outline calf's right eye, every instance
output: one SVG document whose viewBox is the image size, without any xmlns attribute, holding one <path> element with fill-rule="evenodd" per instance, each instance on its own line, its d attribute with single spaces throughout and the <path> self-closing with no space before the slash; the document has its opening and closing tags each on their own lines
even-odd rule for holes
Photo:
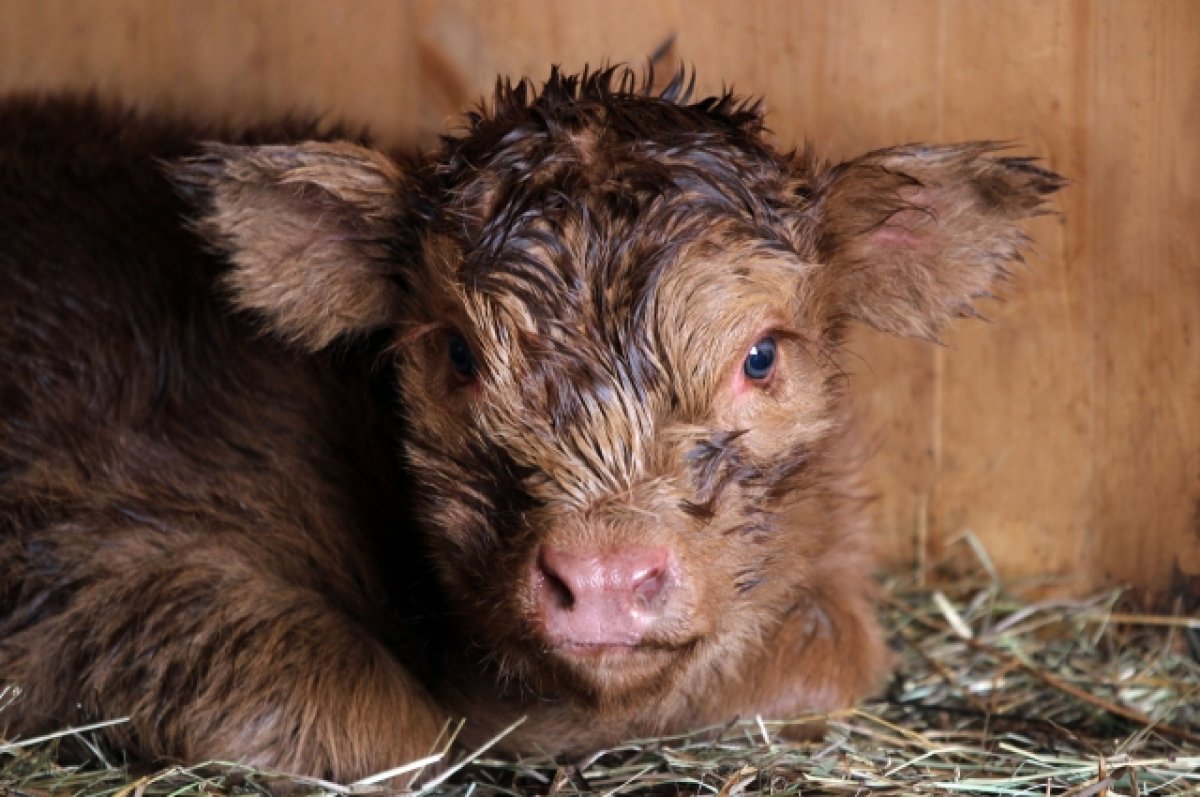
<svg viewBox="0 0 1200 797">
<path fill-rule="evenodd" d="M 447 348 L 449 360 L 456 374 L 464 381 L 470 381 L 475 379 L 478 373 L 476 362 L 470 346 L 461 334 L 453 333 L 448 337 Z"/>
</svg>

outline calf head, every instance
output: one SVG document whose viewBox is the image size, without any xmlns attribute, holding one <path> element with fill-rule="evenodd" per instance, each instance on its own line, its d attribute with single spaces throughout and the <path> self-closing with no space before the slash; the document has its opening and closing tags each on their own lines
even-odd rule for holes
<svg viewBox="0 0 1200 797">
<path fill-rule="evenodd" d="M 599 706 L 640 702 L 701 667 L 734 667 L 803 595 L 841 543 L 834 521 L 845 468 L 837 354 L 846 322 L 856 319 L 888 332 L 932 338 L 949 318 L 965 315 L 1019 254 L 1018 220 L 1036 213 L 1060 180 L 1024 159 L 997 157 L 989 144 L 886 149 L 834 166 L 806 153 L 781 155 L 766 142 L 759 107 L 728 95 L 696 101 L 678 79 L 660 95 L 636 87 L 630 73 L 610 70 L 571 78 L 555 73 L 539 92 L 526 82 L 499 85 L 494 100 L 432 154 L 403 168 L 376 152 L 341 143 L 255 148 L 214 146 L 177 169 L 181 184 L 206 198 L 197 226 L 232 257 L 226 283 L 234 304 L 258 312 L 273 330 L 312 350 L 380 327 L 392 330 L 407 429 L 403 449 L 422 495 L 422 523 L 459 631 L 487 663 L 518 684 Z"/>
</svg>

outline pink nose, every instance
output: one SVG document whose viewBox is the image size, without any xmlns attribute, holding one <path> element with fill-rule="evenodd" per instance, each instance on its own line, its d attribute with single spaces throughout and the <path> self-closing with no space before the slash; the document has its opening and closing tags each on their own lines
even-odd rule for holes
<svg viewBox="0 0 1200 797">
<path fill-rule="evenodd" d="M 667 596 L 678 577 L 674 557 L 669 548 L 629 548 L 608 552 L 547 547 L 540 551 L 535 565 L 534 580 L 538 612 L 550 641 L 562 644 L 603 646 L 625 646 L 638 644 L 659 616 L 666 602 Z"/>
</svg>

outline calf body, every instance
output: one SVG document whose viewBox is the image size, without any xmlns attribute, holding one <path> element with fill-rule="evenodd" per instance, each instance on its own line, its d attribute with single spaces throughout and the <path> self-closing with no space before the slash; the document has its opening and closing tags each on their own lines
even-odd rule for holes
<svg viewBox="0 0 1200 797">
<path fill-rule="evenodd" d="M 637 88 L 630 74 L 612 71 L 499 87 L 494 103 L 436 151 L 411 163 L 295 126 L 230 134 L 97 108 L 93 102 L 14 100 L 0 106 L 0 305 L 0 467 L 0 679 L 21 691 L 0 719 L 9 734 L 127 715 L 114 740 L 149 758 L 232 758 L 348 780 L 427 753 L 447 718 L 466 717 L 465 741 L 481 740 L 526 715 L 504 747 L 579 753 L 632 735 L 678 730 L 755 714 L 778 716 L 848 706 L 878 684 L 886 659 L 872 611 L 870 564 L 852 428 L 843 405 L 838 349 L 846 322 L 859 319 L 886 331 L 929 337 L 991 287 L 1023 240 L 1016 227 L 1061 181 L 1023 159 L 996 158 L 986 145 L 893 148 L 834 166 L 807 154 L 780 155 L 764 140 L 758 109 L 729 96 L 692 102 L 678 80 L 660 96 Z"/>
</svg>

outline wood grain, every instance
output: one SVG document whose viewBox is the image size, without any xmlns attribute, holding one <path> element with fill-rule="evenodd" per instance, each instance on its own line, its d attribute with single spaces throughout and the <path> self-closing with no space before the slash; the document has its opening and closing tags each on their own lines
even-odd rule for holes
<svg viewBox="0 0 1200 797">
<path fill-rule="evenodd" d="M 1200 3 L 1063 0 L 967 3 L 950 0 L 783 1 L 543 2 L 248 0 L 0 0 L 0 90 L 91 89 L 144 106 L 245 120 L 292 111 L 313 112 L 371 127 L 387 143 L 431 145 L 462 109 L 488 92 L 497 74 L 544 76 L 551 62 L 572 69 L 605 61 L 640 63 L 672 36 L 680 58 L 699 67 L 701 88 L 716 91 L 724 82 L 767 97 L 771 126 L 785 147 L 809 141 L 834 158 L 908 140 L 1010 139 L 1074 180 L 1059 204 L 1065 214 L 1036 222 L 1037 251 L 1004 302 L 983 308 L 992 322 L 959 325 L 941 349 L 864 332 L 855 335 L 847 363 L 875 438 L 872 478 L 885 558 L 893 566 L 959 552 L 953 541 L 969 530 L 978 537 L 1007 576 L 1064 578 L 1073 591 L 1118 581 L 1164 589 L 1173 563 L 1200 573 L 1200 72 Z"/>
</svg>

